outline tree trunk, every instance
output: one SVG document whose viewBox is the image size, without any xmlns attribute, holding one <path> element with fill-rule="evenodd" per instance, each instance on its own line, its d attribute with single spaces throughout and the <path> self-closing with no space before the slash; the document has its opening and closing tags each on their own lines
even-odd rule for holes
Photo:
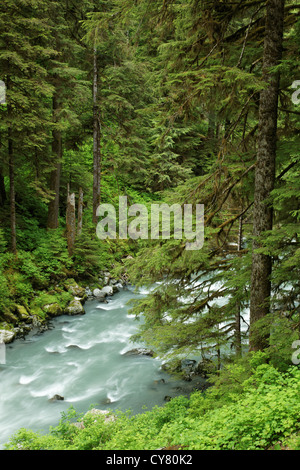
<svg viewBox="0 0 300 470">
<path fill-rule="evenodd" d="M 279 73 L 270 72 L 270 68 L 278 65 L 282 56 L 282 47 L 284 12 L 284 0 L 268 0 L 266 10 L 266 20 L 263 65 L 263 78 L 269 85 L 261 92 L 259 112 L 259 128 L 257 152 L 257 162 L 255 174 L 255 185 L 253 219 L 253 234 L 254 238 L 253 245 L 250 305 L 250 350 L 263 350 L 267 345 L 268 337 L 253 332 L 253 325 L 270 312 L 271 279 L 272 265 L 271 256 L 254 251 L 262 246 L 260 239 L 264 232 L 272 229 L 273 210 L 268 200 L 274 187 L 275 177 L 276 142 L 278 107 L 279 79 Z"/>
<path fill-rule="evenodd" d="M 75 242 L 76 232 L 76 225 L 75 204 L 75 193 L 69 194 L 69 190 L 68 188 L 67 206 L 66 219 L 67 239 L 68 251 L 70 256 L 72 256 Z"/>
<path fill-rule="evenodd" d="M 98 98 L 98 75 L 97 54 L 96 47 L 94 50 L 94 62 L 93 85 L 93 223 L 97 223 L 97 209 L 100 204 L 101 194 L 100 190 L 101 170 L 101 162 L 100 139 L 100 135 L 101 131 L 99 111 Z"/>
<path fill-rule="evenodd" d="M 83 192 L 82 188 L 79 188 L 78 207 L 78 215 L 77 232 L 78 236 L 80 236 L 82 232 L 83 214 Z"/>
<path fill-rule="evenodd" d="M 6 201 L 6 194 L 4 180 L 3 171 L 1 167 L 0 169 L 0 206 L 3 206 Z"/>
<path fill-rule="evenodd" d="M 59 208 L 60 186 L 61 167 L 62 151 L 62 139 L 60 130 L 54 129 L 52 135 L 52 152 L 55 159 L 57 160 L 55 169 L 51 171 L 50 180 L 50 190 L 55 193 L 53 199 L 49 202 L 48 209 L 48 214 L 47 229 L 54 229 L 58 228 L 59 224 Z M 56 95 L 53 98 L 53 109 L 54 121 L 58 106 L 58 101 Z"/>
<path fill-rule="evenodd" d="M 240 313 L 241 309 L 240 302 L 237 302 L 236 308 L 235 323 L 235 335 L 234 339 L 236 356 L 240 357 L 242 352 L 241 343 L 241 317 Z M 242 215 L 239 219 L 238 245 L 237 250 L 239 252 L 240 252 L 242 248 L 243 225 L 243 217 Z"/>
<path fill-rule="evenodd" d="M 16 216 L 15 195 L 14 160 L 13 144 L 11 136 L 11 130 L 9 127 L 8 132 L 8 147 L 9 167 L 10 189 L 10 215 L 11 237 L 11 251 L 16 254 L 17 251 L 16 236 Z"/>
<path fill-rule="evenodd" d="M 12 129 L 11 125 L 12 119 L 12 108 L 10 102 L 10 97 L 9 93 L 10 87 L 10 74 L 9 76 L 10 69 L 10 65 L 8 61 L 8 74 L 6 82 L 7 103 L 8 127 L 8 160 L 9 170 L 10 192 L 10 217 L 11 239 L 11 249 L 12 253 L 17 254 L 17 246 L 16 223 L 16 216 L 15 193 L 15 175 L 14 148 L 12 136 Z"/>
</svg>

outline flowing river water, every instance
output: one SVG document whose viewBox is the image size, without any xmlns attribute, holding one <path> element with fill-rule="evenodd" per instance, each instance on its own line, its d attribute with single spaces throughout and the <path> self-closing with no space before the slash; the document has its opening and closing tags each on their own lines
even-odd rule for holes
<svg viewBox="0 0 300 470">
<path fill-rule="evenodd" d="M 148 292 L 136 293 L 129 287 L 116 294 L 106 303 L 100 303 L 96 300 L 86 302 L 85 307 L 86 314 L 81 316 L 62 316 L 52 320 L 52 328 L 42 333 L 29 335 L 23 340 L 19 339 L 6 346 L 6 365 L 0 365 L 0 449 L 18 429 L 23 427 L 44 433 L 48 432 L 50 426 L 56 426 L 61 418 L 61 413 L 66 411 L 72 406 L 80 413 L 84 413 L 92 406 L 104 410 L 108 409 L 125 411 L 130 409 L 134 413 L 139 413 L 156 405 L 164 405 L 166 396 L 177 396 L 183 387 L 187 387 L 187 382 L 176 380 L 165 373 L 161 368 L 162 363 L 158 358 L 142 355 L 123 355 L 128 351 L 144 345 L 131 343 L 130 338 L 137 330 L 138 323 L 133 316 L 129 314 L 127 302 L 133 298 L 140 298 Z M 64 400 L 50 400 L 55 395 L 60 395 Z"/>
</svg>

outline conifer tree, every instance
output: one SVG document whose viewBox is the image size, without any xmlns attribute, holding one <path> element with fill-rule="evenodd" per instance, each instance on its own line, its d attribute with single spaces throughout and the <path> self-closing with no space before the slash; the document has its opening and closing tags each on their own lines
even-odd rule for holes
<svg viewBox="0 0 300 470">
<path fill-rule="evenodd" d="M 261 40 L 262 30 L 268 36 L 265 2 L 247 2 L 227 4 L 223 2 L 188 2 L 184 11 L 179 8 L 182 2 L 164 2 L 166 16 L 174 27 L 168 40 L 160 43 L 160 56 L 165 95 L 164 115 L 169 119 L 169 134 L 181 119 L 190 122 L 195 116 L 205 124 L 203 135 L 203 154 L 209 157 L 204 167 L 204 174 L 164 195 L 166 202 L 182 204 L 188 202 L 205 204 L 206 237 L 203 249 L 197 253 L 186 253 L 183 243 L 174 240 L 157 243 L 143 249 L 131 269 L 134 281 L 141 285 L 161 282 L 148 297 L 135 305 L 134 313 L 144 312 L 145 322 L 141 328 L 141 337 L 158 349 L 159 353 L 172 357 L 194 353 L 213 354 L 221 348 L 222 354 L 228 353 L 233 346 L 238 354 L 247 345 L 249 322 L 246 317 L 251 289 L 256 289 L 251 283 L 251 256 L 250 243 L 252 223 L 258 228 L 256 214 L 253 219 L 254 177 L 257 132 L 267 131 L 267 127 L 259 126 L 259 95 L 273 91 L 273 118 L 268 120 L 271 129 L 275 122 L 275 79 L 279 69 L 272 70 L 269 89 L 262 72 L 263 50 Z M 269 252 L 272 242 L 283 243 L 284 234 L 289 239 L 288 231 L 276 229 L 265 241 L 267 248 L 258 251 L 257 256 Z M 237 244 L 240 218 L 243 218 L 244 241 Z M 283 279 L 279 273 L 283 275 L 279 259 L 273 276 Z M 283 141 L 279 159 L 288 151 L 289 143 Z M 290 262 L 294 267 L 295 257 L 291 254 L 298 247 L 291 242 Z M 292 31 L 297 17 L 293 14 L 287 27 Z M 268 196 L 272 197 L 275 176 L 273 168 L 273 183 L 268 190 Z M 269 142 L 274 150 L 274 126 Z M 275 191 L 279 198 L 283 197 L 284 187 Z M 278 29 L 272 41 L 283 33 Z M 277 54 L 281 46 L 279 41 L 278 50 L 274 48 L 272 53 Z M 278 67 L 279 55 L 272 64 Z M 260 141 L 258 152 L 265 150 Z M 281 287 L 277 283 L 279 303 Z M 286 69 L 285 81 L 289 75 Z M 252 323 L 257 321 L 251 316 Z"/>
<path fill-rule="evenodd" d="M 272 265 L 271 256 L 257 251 L 261 245 L 259 241 L 264 232 L 272 230 L 273 226 L 273 210 L 270 199 L 271 193 L 274 188 L 275 180 L 277 130 L 279 85 L 279 73 L 271 70 L 278 66 L 282 57 L 282 50 L 284 15 L 284 0 L 271 0 L 267 1 L 263 65 L 263 77 L 268 86 L 260 93 L 259 122 L 257 153 L 257 161 L 255 173 L 255 183 L 253 217 L 253 232 L 254 240 L 253 247 L 250 308 L 251 316 L 251 326 L 270 312 L 271 281 Z M 267 345 L 266 340 L 262 337 L 254 339 L 252 336 L 250 345 L 251 349 L 264 349 Z"/>
<path fill-rule="evenodd" d="M 48 206 L 48 218 L 47 227 L 51 229 L 56 229 L 59 224 L 60 190 L 63 168 L 63 156 L 64 140 L 66 140 L 69 129 L 77 124 L 78 118 L 80 111 L 76 106 L 77 102 L 77 94 L 82 93 L 84 87 L 86 83 L 83 85 L 84 70 L 84 65 L 77 67 L 79 55 L 84 47 L 78 45 L 71 35 L 72 25 L 79 22 L 76 18 L 68 22 L 68 2 L 54 3 L 49 13 L 49 27 L 51 27 L 52 37 L 52 42 L 55 53 L 49 62 L 47 67 L 48 79 L 54 90 L 52 101 L 52 134 L 51 138 L 52 142 L 51 146 L 52 154 L 52 168 L 50 174 L 50 189 L 52 193 Z"/>
<path fill-rule="evenodd" d="M 26 9 L 23 2 L 5 0 L 1 6 L 0 19 L 1 28 L 0 67 L 2 78 L 6 85 L 7 93 L 7 106 L 1 108 L 1 136 L 2 152 L 6 149 L 6 161 L 9 168 L 10 190 L 11 245 L 12 252 L 16 252 L 17 246 L 16 195 L 16 183 L 15 178 L 16 168 L 20 169 L 22 162 L 21 155 L 31 156 L 32 152 L 44 149 L 47 143 L 47 135 L 45 131 L 49 126 L 49 115 L 47 107 L 47 100 L 53 91 L 45 79 L 46 71 L 43 65 L 53 52 L 46 44 L 49 33 L 46 18 L 40 13 L 47 10 L 47 6 L 43 0 L 34 0 L 26 2 Z"/>
</svg>

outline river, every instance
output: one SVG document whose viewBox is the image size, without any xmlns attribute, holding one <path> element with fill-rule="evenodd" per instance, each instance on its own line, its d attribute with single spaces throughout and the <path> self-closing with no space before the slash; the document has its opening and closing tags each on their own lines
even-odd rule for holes
<svg viewBox="0 0 300 470">
<path fill-rule="evenodd" d="M 81 316 L 62 316 L 52 320 L 50 329 L 40 334 L 30 334 L 23 340 L 19 339 L 6 346 L 6 365 L 0 365 L 0 450 L 14 432 L 23 427 L 44 433 L 48 432 L 50 426 L 57 425 L 61 417 L 61 413 L 66 411 L 72 406 L 80 413 L 86 412 L 91 406 L 101 409 L 121 410 L 125 411 L 130 409 L 134 413 L 139 413 L 158 405 L 164 405 L 166 396 L 174 396 L 179 394 L 178 387 L 188 386 L 186 382 L 174 380 L 161 369 L 161 361 L 157 358 L 140 355 L 124 355 L 125 352 L 144 345 L 131 343 L 130 338 L 137 330 L 138 323 L 133 316 L 129 315 L 127 301 L 144 296 L 147 292 L 142 290 L 137 294 L 129 287 L 116 294 L 106 303 L 100 303 L 95 300 L 87 301 L 85 305 L 86 314 Z M 54 395 L 60 395 L 64 400 L 50 401 Z"/>
</svg>

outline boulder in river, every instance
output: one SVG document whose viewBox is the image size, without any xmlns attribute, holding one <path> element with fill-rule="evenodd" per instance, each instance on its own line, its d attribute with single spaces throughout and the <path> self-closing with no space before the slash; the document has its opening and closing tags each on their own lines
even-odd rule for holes
<svg viewBox="0 0 300 470">
<path fill-rule="evenodd" d="M 103 293 L 109 296 L 112 296 L 114 292 L 113 286 L 110 286 L 108 285 L 104 287 L 103 286 L 102 291 Z"/>
<path fill-rule="evenodd" d="M 9 310 L 4 311 L 6 312 L 1 313 L 1 319 L 4 319 L 7 323 L 15 326 L 16 325 L 20 322 L 19 321 L 16 315 Z"/>
<path fill-rule="evenodd" d="M 69 293 L 70 293 L 74 296 L 78 297 L 82 299 L 85 299 L 86 295 L 85 288 L 79 286 L 74 279 L 68 279 L 65 283 L 65 287 Z"/>
<path fill-rule="evenodd" d="M 96 299 L 100 301 L 104 301 L 107 295 L 107 293 L 102 290 L 104 289 L 101 289 L 97 288 L 93 290 L 93 295 Z"/>
<path fill-rule="evenodd" d="M 114 288 L 117 288 L 118 290 L 123 289 L 124 286 L 123 285 L 121 281 L 119 279 L 116 284 L 115 283 Z"/>
<path fill-rule="evenodd" d="M 31 316 L 28 312 L 26 308 L 22 305 L 15 304 L 15 312 L 18 318 L 22 321 L 26 322 L 26 323 L 31 321 L 32 320 Z"/>
<path fill-rule="evenodd" d="M 44 306 L 43 305 L 43 309 L 49 316 L 54 317 L 62 315 L 63 312 L 62 309 L 58 303 L 54 303 L 52 304 L 48 304 Z"/>
<path fill-rule="evenodd" d="M 80 301 L 75 299 L 71 301 L 67 307 L 66 306 L 65 313 L 68 315 L 81 315 L 85 313 L 84 309 Z"/>
<path fill-rule="evenodd" d="M 51 398 L 49 400 L 50 402 L 61 401 L 65 400 L 63 399 L 65 398 L 57 394 L 56 394 Z"/>
<path fill-rule="evenodd" d="M 153 357 L 154 356 L 154 352 L 152 350 L 144 348 L 137 348 L 130 350 L 124 353 L 123 355 L 125 356 L 129 356 L 140 355 Z"/>
<path fill-rule="evenodd" d="M 14 339 L 16 335 L 16 332 L 14 331 L 3 329 L 1 330 L 0 331 L 0 342 L 7 344 L 12 342 Z"/>
<path fill-rule="evenodd" d="M 90 288 L 91 287 L 86 287 L 85 289 L 85 293 L 88 299 L 94 298 L 93 297 L 93 293 Z"/>
</svg>

